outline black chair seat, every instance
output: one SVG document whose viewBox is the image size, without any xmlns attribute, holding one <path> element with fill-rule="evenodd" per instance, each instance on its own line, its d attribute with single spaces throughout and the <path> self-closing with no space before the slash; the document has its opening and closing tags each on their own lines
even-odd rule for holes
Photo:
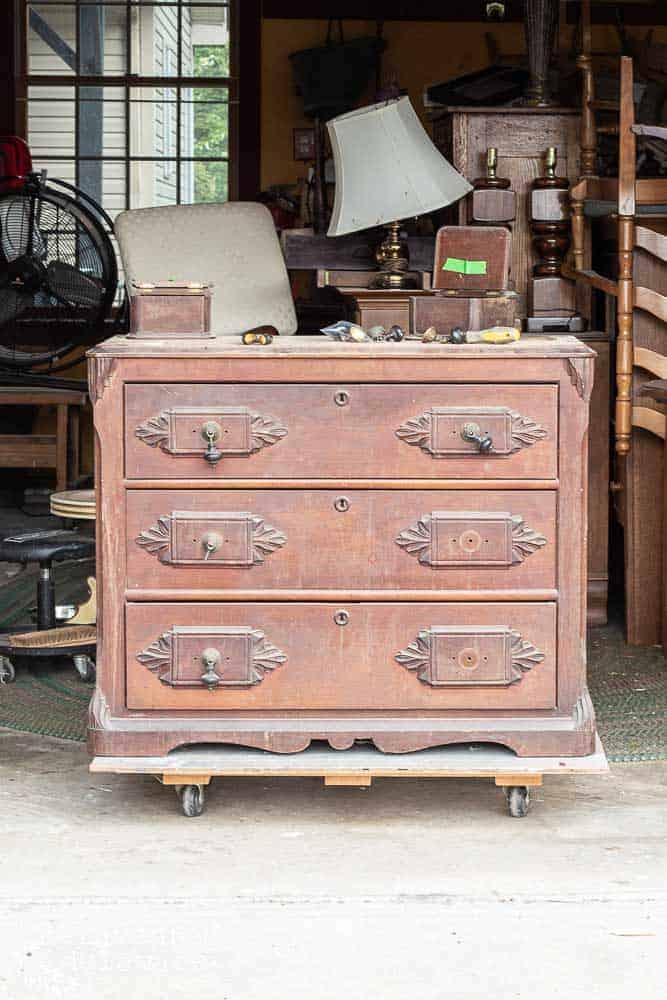
<svg viewBox="0 0 667 1000">
<path fill-rule="evenodd" d="M 94 555 L 95 542 L 93 537 L 82 535 L 75 531 L 54 529 L 13 534 L 0 541 L 0 561 L 23 563 L 37 562 L 44 563 L 67 560 L 83 559 Z"/>
</svg>

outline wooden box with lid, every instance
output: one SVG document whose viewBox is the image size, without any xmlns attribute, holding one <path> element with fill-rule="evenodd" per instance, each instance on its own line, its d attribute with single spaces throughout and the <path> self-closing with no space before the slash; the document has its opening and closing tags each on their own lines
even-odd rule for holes
<svg viewBox="0 0 667 1000">
<path fill-rule="evenodd" d="M 366 739 L 388 753 L 470 741 L 503 744 L 521 755 L 586 755 L 594 749 L 594 715 L 586 686 L 585 639 L 587 431 L 594 353 L 573 338 L 541 337 L 507 345 L 341 344 L 299 337 L 256 349 L 225 340 L 176 341 L 112 339 L 89 353 L 97 442 L 98 580 L 101 584 L 97 688 L 91 705 L 90 746 L 95 755 L 152 756 L 183 745 L 226 743 L 293 753 L 320 739 L 339 750 Z"/>
</svg>

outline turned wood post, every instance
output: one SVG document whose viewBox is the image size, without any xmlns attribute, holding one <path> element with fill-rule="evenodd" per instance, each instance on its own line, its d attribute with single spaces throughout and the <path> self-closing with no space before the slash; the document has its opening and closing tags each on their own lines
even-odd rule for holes
<svg viewBox="0 0 667 1000">
<path fill-rule="evenodd" d="M 592 42 L 590 16 L 590 0 L 585 0 L 582 4 L 581 25 L 581 36 L 582 50 L 576 61 L 582 75 L 582 110 L 580 142 L 581 146 L 580 161 L 581 176 L 584 178 L 597 176 L 597 144 L 595 114 L 592 104 L 595 95 L 592 59 Z"/>
<path fill-rule="evenodd" d="M 633 313 L 634 303 L 633 266 L 636 166 L 636 140 L 632 128 L 634 121 L 633 80 L 633 65 L 631 57 L 621 57 L 619 148 L 618 227 L 618 253 L 619 261 L 617 321 L 616 370 L 617 395 L 615 411 L 616 421 L 615 433 L 616 437 L 615 448 L 618 454 L 625 455 L 630 451 L 632 431 Z"/>
<path fill-rule="evenodd" d="M 633 264 L 634 216 L 618 216 L 618 250 L 619 262 L 617 316 L 616 372 L 617 394 L 615 412 L 616 450 L 617 454 L 627 454 L 630 450 L 632 423 L 633 315 Z"/>
</svg>

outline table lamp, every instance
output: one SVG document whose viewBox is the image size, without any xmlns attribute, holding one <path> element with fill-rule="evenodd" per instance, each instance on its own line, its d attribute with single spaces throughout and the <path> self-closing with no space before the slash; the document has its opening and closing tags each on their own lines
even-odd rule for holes
<svg viewBox="0 0 667 1000">
<path fill-rule="evenodd" d="M 471 186 L 440 153 L 427 134 L 408 98 L 404 97 L 397 100 L 362 108 L 334 118 L 328 124 L 334 160 L 336 181 L 335 200 L 328 236 L 339 236 L 383 225 L 387 228 L 387 235 L 375 253 L 380 270 L 370 287 L 385 289 L 421 288 L 420 275 L 409 272 L 409 254 L 407 242 L 400 237 L 400 221 L 437 210 L 455 202 L 472 190 Z"/>
</svg>

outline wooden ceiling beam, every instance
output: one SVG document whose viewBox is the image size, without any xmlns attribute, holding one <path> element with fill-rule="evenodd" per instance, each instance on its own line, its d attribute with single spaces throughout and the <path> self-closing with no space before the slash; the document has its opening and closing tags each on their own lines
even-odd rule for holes
<svg viewBox="0 0 667 1000">
<path fill-rule="evenodd" d="M 348 20 L 373 20 L 380 17 L 389 20 L 431 20 L 447 22 L 464 21 L 476 21 L 485 22 L 491 26 L 498 22 L 486 20 L 486 0 L 409 0 L 304 0 L 263 0 L 263 18 L 310 19 L 338 17 Z M 593 23 L 615 23 L 619 10 L 625 26 L 638 25 L 649 26 L 667 24 L 667 4 L 660 2 L 649 3 L 630 0 L 624 4 L 602 0 L 593 0 L 591 19 Z M 523 21 L 523 0 L 506 0 L 506 10 L 505 21 L 518 22 Z M 579 3 L 572 3 L 568 5 L 567 23 L 576 23 L 579 15 Z"/>
</svg>

